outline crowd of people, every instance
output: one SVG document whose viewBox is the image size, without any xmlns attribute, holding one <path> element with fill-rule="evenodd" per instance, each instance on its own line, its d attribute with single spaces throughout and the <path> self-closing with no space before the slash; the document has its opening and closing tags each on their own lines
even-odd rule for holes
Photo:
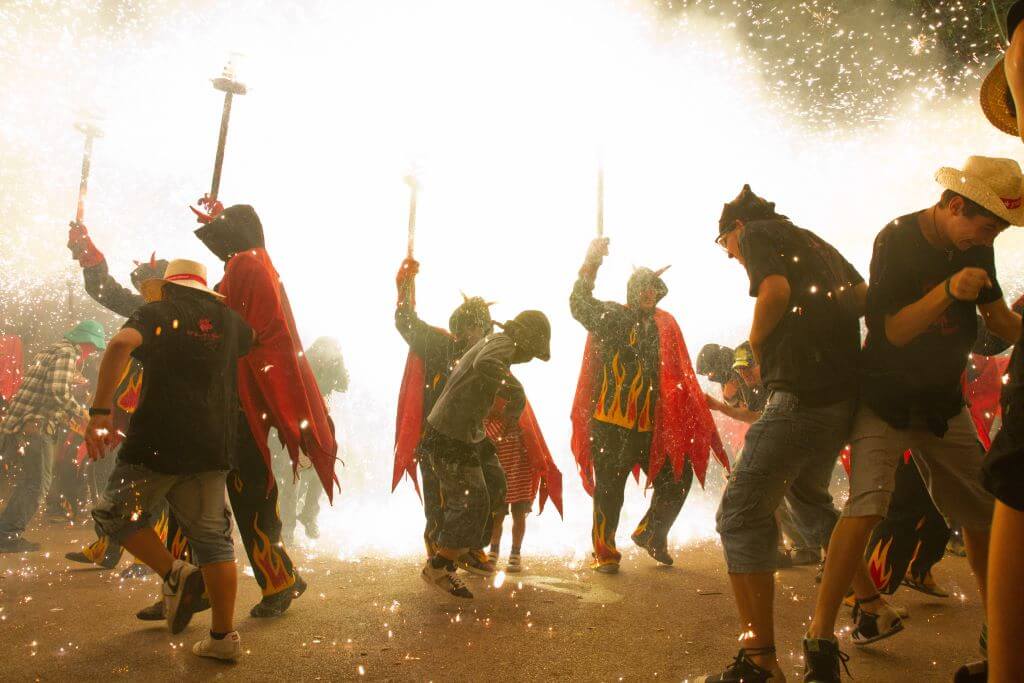
<svg viewBox="0 0 1024 683">
<path fill-rule="evenodd" d="M 597 300 L 592 293 L 610 241 L 602 236 L 591 242 L 569 297 L 569 309 L 588 334 L 572 412 L 571 448 L 583 487 L 593 500 L 591 569 L 602 575 L 621 570 L 616 537 L 629 473 L 645 473 L 651 503 L 629 538 L 660 565 L 674 564 L 667 537 L 695 480 L 703 484 L 712 455 L 730 472 L 716 519 L 739 619 L 740 649 L 729 666 L 703 679 L 712 683 L 785 681 L 776 653 L 774 611 L 775 571 L 794 564 L 820 564 L 818 597 L 803 642 L 806 682 L 835 683 L 847 663 L 834 632 L 842 604 L 851 607 L 853 645 L 864 645 L 899 635 L 907 612 L 890 600 L 900 586 L 948 598 L 933 572 L 955 527 L 987 610 L 979 644 L 985 658 L 958 671 L 957 680 L 1024 681 L 1024 666 L 1014 647 L 1021 634 L 1024 575 L 1024 360 L 1017 345 L 1022 337 L 1021 300 L 1011 309 L 996 274 L 994 243 L 1003 230 L 1024 224 L 1024 174 L 1014 160 L 972 155 L 961 168 L 939 168 L 935 203 L 892 220 L 876 236 L 867 280 L 829 241 L 795 223 L 747 185 L 722 208 L 715 243 L 744 270 L 755 302 L 748 338 L 734 349 L 714 344 L 702 348 L 693 365 L 677 320 L 657 306 L 668 291 L 663 269 L 636 268 L 626 284 L 625 303 Z M 308 587 L 287 552 L 298 522 L 315 539 L 320 498 L 334 496 L 337 449 L 327 400 L 349 386 L 338 343 L 323 337 L 304 350 L 254 208 L 206 201 L 195 236 L 225 265 L 222 282 L 211 288 L 201 262 L 148 260 L 132 272 L 133 290 L 116 282 L 84 225 L 72 223 L 68 247 L 82 268 L 86 292 L 126 322 L 109 340 L 98 321 L 84 320 L 34 359 L 4 410 L 0 439 L 20 465 L 0 517 L 0 552 L 34 552 L 40 546 L 23 537 L 51 485 L 58 450 L 87 455 L 101 486 L 91 511 L 97 539 L 66 558 L 113 568 L 125 550 L 162 578 L 160 597 L 136 615 L 181 633 L 196 612 L 211 610 L 210 630 L 193 648 L 197 655 L 235 661 L 242 651 L 234 620 L 238 576 L 232 531 L 236 528 L 263 598 L 249 612 L 254 618 L 279 617 Z M 396 418 L 393 488 L 408 476 L 423 499 L 425 557 L 420 576 L 429 587 L 461 601 L 474 598 L 457 569 L 480 575 L 520 571 L 528 512 L 550 501 L 561 514 L 563 481 L 513 366 L 550 358 L 552 326 L 544 312 L 528 310 L 497 324 L 482 297 L 464 297 L 442 330 L 416 315 L 417 262 L 409 256 L 397 272 L 396 328 L 409 347 Z M 1024 1 L 1009 11 L 1010 49 L 982 88 L 985 115 L 1002 130 L 1020 136 L 1024 117 L 1014 105 L 1024 93 Z M 836 464 L 845 464 L 849 495 L 841 511 L 832 503 Z M 82 393 L 86 363 L 102 354 L 90 396 Z M 504 519 L 512 515 L 510 553 L 501 555 Z M 704 392 L 698 374 L 720 387 L 719 395 Z"/>
</svg>

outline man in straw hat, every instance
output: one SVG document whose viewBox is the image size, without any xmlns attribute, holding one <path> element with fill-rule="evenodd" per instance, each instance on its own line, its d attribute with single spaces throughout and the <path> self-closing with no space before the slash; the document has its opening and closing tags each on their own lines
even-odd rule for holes
<svg viewBox="0 0 1024 683">
<path fill-rule="evenodd" d="M 749 280 L 749 296 L 757 298 L 748 340 L 761 370 L 761 379 L 770 396 L 761 414 L 748 431 L 742 453 L 731 474 L 717 513 L 717 524 L 741 623 L 740 652 L 725 670 L 704 680 L 722 682 L 785 680 L 774 652 L 774 574 L 777 568 L 775 512 L 787 494 L 803 503 L 793 511 L 815 547 L 825 547 L 837 516 L 828 488 L 838 454 L 846 441 L 856 401 L 857 360 L 860 348 L 859 319 L 868 287 L 856 270 L 834 247 L 810 231 L 798 227 L 745 185 L 735 199 L 725 205 L 719 220 L 717 243 L 744 268 Z"/>
<path fill-rule="evenodd" d="M 608 238 L 592 240 L 570 297 L 571 313 L 589 332 L 572 412 L 572 447 L 585 490 L 593 496 L 593 570 L 602 573 L 618 573 L 621 556 L 614 541 L 624 499 L 624 489 L 630 472 L 644 471 L 653 490 L 650 506 L 630 538 L 664 566 L 674 562 L 668 551 L 668 534 L 686 499 L 695 472 L 702 484 L 711 450 L 727 468 L 727 457 L 696 379 L 681 330 L 673 317 L 656 306 L 669 290 L 661 277 L 665 270 L 636 269 L 627 283 L 626 304 L 597 300 L 593 295 L 597 271 L 608 252 Z"/>
<path fill-rule="evenodd" d="M 223 493 L 235 450 L 238 358 L 246 354 L 254 340 L 252 329 L 207 286 L 205 266 L 188 260 L 170 261 L 164 278 L 147 280 L 141 286 L 148 303 L 137 309 L 111 341 L 102 360 L 85 440 L 92 459 L 102 458 L 114 440 L 113 405 L 117 383 L 132 356 L 145 366 L 140 403 L 132 415 L 107 486 L 91 513 L 98 527 L 162 576 L 166 618 L 172 634 L 185 629 L 206 591 L 212 610 L 210 634 L 194 645 L 194 654 L 228 660 L 237 660 L 242 648 L 232 622 L 237 580 L 230 516 Z M 194 564 L 173 557 L 152 527 L 151 511 L 158 498 L 165 498 L 190 540 Z"/>
<path fill-rule="evenodd" d="M 988 569 L 988 604 L 987 617 L 990 630 L 988 641 L 988 680 L 1001 682 L 1024 680 L 1024 661 L 1019 652 L 1020 635 L 1024 630 L 1024 612 L 1019 606 L 1024 603 L 1024 555 L 1019 550 L 1024 543 L 1024 457 L 1024 353 L 1018 340 L 1008 340 L 1017 342 L 1010 362 L 1008 378 L 1002 392 L 1003 424 L 990 449 L 984 467 L 985 487 L 996 497 Z M 1024 128 L 1024 1 L 1018 1 L 1011 6 L 1007 16 L 1007 34 L 1011 40 L 1004 60 L 1000 61 L 985 80 L 981 94 L 983 110 L 995 127 L 1020 138 Z M 980 672 L 975 680 L 984 680 L 986 666 L 961 669 L 965 680 L 971 669 Z"/>
<path fill-rule="evenodd" d="M 117 315 L 127 318 L 146 302 L 140 292 L 141 284 L 146 280 L 163 277 L 168 262 L 152 255 L 148 261 L 137 262 L 129 276 L 134 290 L 119 283 L 110 273 L 106 258 L 94 243 L 85 225 L 73 220 L 70 224 L 67 245 L 73 257 L 81 265 L 85 291 L 98 303 Z M 142 382 L 142 364 L 133 359 L 125 373 L 115 393 L 113 421 L 117 432 L 122 433 L 126 428 L 131 415 L 137 405 Z M 76 551 L 66 553 L 65 557 L 71 561 L 113 568 L 121 561 L 122 548 L 106 536 L 98 536 L 93 542 Z M 167 547 L 176 558 L 188 558 L 188 543 L 175 519 L 165 511 L 160 514 L 155 526 L 166 539 Z M 139 611 L 137 617 L 144 620 L 163 620 L 163 601 L 159 600 L 154 604 Z M 140 576 L 147 572 L 145 565 L 137 561 L 122 572 L 122 577 Z M 99 470 L 101 480 L 105 480 L 110 470 Z M 162 500 L 156 504 L 167 507 Z"/>
<path fill-rule="evenodd" d="M 825 571 L 812 623 L 804 644 L 807 681 L 839 681 L 840 655 L 834 633 L 837 610 L 852 580 L 862 614 L 854 635 L 854 643 L 872 642 L 901 631 L 900 618 L 880 600 L 873 584 L 866 584 L 858 572 L 866 542 L 890 504 L 898 464 L 908 449 L 924 478 L 931 496 L 941 513 L 963 527 L 970 562 L 983 597 L 994 499 L 981 485 L 983 451 L 960 388 L 966 362 L 977 337 L 977 308 L 991 332 L 1007 340 L 1021 337 L 1021 317 L 1008 308 L 995 274 L 993 241 L 1007 226 L 1024 224 L 1024 176 L 1015 160 L 971 156 L 962 169 L 941 168 L 935 178 L 944 189 L 936 205 L 894 220 L 875 238 L 866 311 L 868 335 L 862 356 L 861 399 L 851 435 L 852 454 L 849 498 L 830 542 Z"/>
<path fill-rule="evenodd" d="M 67 418 L 82 415 L 83 409 L 74 398 L 72 391 L 85 359 L 92 352 L 105 349 L 105 335 L 102 327 L 97 321 L 85 320 L 65 334 L 63 339 L 40 353 L 26 373 L 20 387 L 10 401 L 0 427 L 0 441 L 6 441 L 12 451 L 17 449 L 20 454 L 21 469 L 15 478 L 13 490 L 0 516 L 0 553 L 36 551 L 40 545 L 22 538 L 22 534 L 35 515 L 50 485 L 59 429 Z"/>
<path fill-rule="evenodd" d="M 455 572 L 455 562 L 466 550 L 479 544 L 488 528 L 493 509 L 480 462 L 494 457 L 494 447 L 486 436 L 485 423 L 499 393 L 508 400 L 507 417 L 516 422 L 527 407 L 523 387 L 510 372 L 511 365 L 527 362 L 535 358 L 546 361 L 550 358 L 550 325 L 545 315 L 538 311 L 524 311 L 505 324 L 503 332 L 489 334 L 465 352 L 456 365 L 429 415 L 421 446 L 422 457 L 428 458 L 439 483 L 443 503 L 441 524 L 435 536 L 435 551 L 422 568 L 421 578 L 429 585 L 453 597 L 472 599 L 472 594 Z"/>
<path fill-rule="evenodd" d="M 302 455 L 310 461 L 331 502 L 337 481 L 334 471 L 337 449 L 333 426 L 310 364 L 305 356 L 284 286 L 265 247 L 263 225 L 250 205 L 234 205 L 212 217 L 202 216 L 195 236 L 225 263 L 224 276 L 216 288 L 225 298 L 225 303 L 239 314 L 256 332 L 258 343 L 239 365 L 239 437 L 236 449 L 235 469 L 229 474 L 228 492 L 246 552 L 264 597 L 250 611 L 251 617 L 262 618 L 280 616 L 308 587 L 296 570 L 281 540 L 282 527 L 277 503 L 278 493 L 268 442 L 270 429 L 275 429 L 297 470 Z"/>
</svg>

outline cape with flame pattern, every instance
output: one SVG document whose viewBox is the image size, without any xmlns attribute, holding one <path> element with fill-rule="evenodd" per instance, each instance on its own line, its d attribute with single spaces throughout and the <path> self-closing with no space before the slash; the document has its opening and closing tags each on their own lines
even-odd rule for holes
<svg viewBox="0 0 1024 683">
<path fill-rule="evenodd" d="M 671 464 L 676 481 L 680 478 L 688 457 L 700 484 L 704 484 L 710 453 L 728 470 L 729 462 L 702 391 L 697 381 L 683 335 L 675 319 L 667 312 L 657 308 L 654 317 L 659 336 L 660 374 L 647 478 L 649 482 L 653 481 L 667 461 Z M 593 346 L 598 343 L 590 334 L 587 340 L 571 418 L 573 430 L 571 445 L 585 490 L 592 495 L 594 490 L 594 470 L 590 426 L 595 406 L 595 379 L 601 364 Z"/>
</svg>

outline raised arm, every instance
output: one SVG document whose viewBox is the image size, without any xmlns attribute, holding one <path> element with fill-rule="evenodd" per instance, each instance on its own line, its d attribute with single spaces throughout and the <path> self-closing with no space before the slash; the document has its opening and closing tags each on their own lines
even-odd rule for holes
<svg viewBox="0 0 1024 683">
<path fill-rule="evenodd" d="M 418 317 L 415 307 L 415 277 L 419 269 L 419 263 L 411 259 L 405 259 L 396 278 L 398 293 L 398 300 L 395 313 L 395 322 L 396 328 L 413 352 L 423 358 L 447 354 L 452 342 L 451 336 L 443 330 L 429 325 Z"/>
<path fill-rule="evenodd" d="M 82 265 L 85 290 L 95 301 L 109 310 L 124 317 L 130 317 L 133 312 L 145 303 L 143 297 L 131 289 L 123 286 L 110 276 L 107 264 L 103 255 L 94 245 L 84 225 L 72 222 L 69 232 L 68 246 L 73 256 Z"/>
<path fill-rule="evenodd" d="M 618 324 L 623 307 L 619 304 L 597 300 L 593 295 L 598 270 L 608 252 L 609 239 L 599 238 L 592 241 L 570 296 L 570 309 L 573 316 L 588 331 L 600 337 L 612 332 Z"/>
</svg>

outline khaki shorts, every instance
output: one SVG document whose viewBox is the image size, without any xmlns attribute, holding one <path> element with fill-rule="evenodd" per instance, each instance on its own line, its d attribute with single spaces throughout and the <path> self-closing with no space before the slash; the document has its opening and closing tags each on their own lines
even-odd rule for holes
<svg viewBox="0 0 1024 683">
<path fill-rule="evenodd" d="M 843 517 L 885 516 L 894 490 L 896 469 L 905 452 L 910 450 L 935 505 L 951 524 L 971 529 L 990 529 L 995 499 L 983 488 L 981 476 L 984 453 L 972 420 L 967 409 L 949 420 L 947 433 L 940 439 L 922 425 L 900 430 L 891 426 L 862 403 L 857 412 L 851 437 L 851 459 L 850 496 L 842 513 Z"/>
</svg>

